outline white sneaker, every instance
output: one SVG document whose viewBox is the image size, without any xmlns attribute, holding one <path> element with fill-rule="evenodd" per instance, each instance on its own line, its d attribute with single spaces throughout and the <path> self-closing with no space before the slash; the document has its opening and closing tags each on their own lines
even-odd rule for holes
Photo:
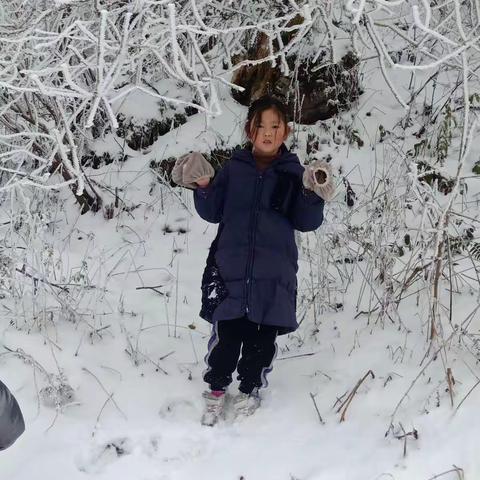
<svg viewBox="0 0 480 480">
<path fill-rule="evenodd" d="M 214 395 L 211 391 L 204 391 L 203 396 L 205 400 L 205 409 L 201 420 L 201 424 L 207 426 L 212 426 L 216 424 L 219 419 L 224 416 L 224 411 L 226 395 L 225 393 L 219 396 Z"/>
<path fill-rule="evenodd" d="M 254 390 L 251 394 L 240 392 L 234 397 L 233 402 L 235 412 L 235 416 L 250 416 L 260 407 L 261 403 L 261 399 L 258 392 Z"/>
</svg>

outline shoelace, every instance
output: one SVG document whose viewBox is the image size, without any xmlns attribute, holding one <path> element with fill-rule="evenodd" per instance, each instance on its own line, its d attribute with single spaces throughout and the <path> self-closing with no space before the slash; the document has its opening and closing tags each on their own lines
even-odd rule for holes
<svg viewBox="0 0 480 480">
<path fill-rule="evenodd" d="M 215 414 L 219 413 L 223 405 L 224 400 L 222 396 L 218 397 L 206 396 L 207 410 L 209 413 L 213 413 Z"/>
<path fill-rule="evenodd" d="M 249 395 L 247 396 L 243 396 L 235 402 L 235 409 L 239 412 L 247 414 L 250 414 L 258 408 L 260 402 L 258 398 L 253 395 Z"/>
</svg>

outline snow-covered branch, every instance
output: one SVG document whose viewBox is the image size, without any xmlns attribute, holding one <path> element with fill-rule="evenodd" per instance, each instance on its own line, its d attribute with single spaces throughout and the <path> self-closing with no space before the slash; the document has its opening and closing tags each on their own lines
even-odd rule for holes
<svg viewBox="0 0 480 480">
<path fill-rule="evenodd" d="M 62 185 L 76 183 L 75 192 L 77 197 L 87 196 L 87 203 L 97 201 L 84 180 L 81 166 L 84 149 L 96 129 L 118 128 L 116 108 L 119 100 L 138 89 L 161 103 L 193 108 L 209 117 L 222 112 L 218 91 L 219 84 L 242 90 L 229 81 L 232 72 L 253 61 L 232 63 L 232 59 L 242 46 L 241 39 L 262 30 L 270 40 L 270 50 L 265 58 L 253 60 L 257 63 L 281 61 L 284 71 L 289 72 L 285 57 L 297 47 L 312 21 L 309 5 L 291 1 L 281 6 L 251 5 L 252 12 L 236 10 L 226 0 L 213 3 L 196 0 L 180 2 L 162 1 L 126 2 L 114 0 L 104 3 L 96 2 L 93 10 L 89 2 L 53 3 L 46 12 L 32 4 L 22 11 L 20 0 L 14 0 L 3 8 L 4 23 L 0 28 L 0 96 L 3 114 L 0 119 L 0 156 L 4 173 L 21 171 L 13 164 L 22 163 L 25 175 L 16 174 L 7 181 L 8 186 L 25 184 L 30 162 L 41 160 L 44 175 L 37 176 L 35 181 L 55 182 L 50 173 L 63 173 Z M 228 52 L 227 67 L 211 49 L 222 44 Z M 40 134 L 45 135 L 25 144 L 19 137 L 10 145 L 14 135 Z M 180 96 L 164 87 L 172 82 L 185 88 Z M 281 37 L 290 33 L 291 40 L 285 43 Z M 273 38 L 280 46 L 274 49 Z"/>
</svg>

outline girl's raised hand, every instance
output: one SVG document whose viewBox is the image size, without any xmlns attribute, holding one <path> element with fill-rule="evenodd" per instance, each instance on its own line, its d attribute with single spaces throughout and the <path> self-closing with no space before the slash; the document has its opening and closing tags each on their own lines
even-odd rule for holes
<svg viewBox="0 0 480 480">
<path fill-rule="evenodd" d="M 210 176 L 206 176 L 198 179 L 197 179 L 195 183 L 201 188 L 205 188 L 210 182 Z"/>
<path fill-rule="evenodd" d="M 192 152 L 178 158 L 172 171 L 172 180 L 177 184 L 185 187 L 194 189 L 198 187 L 206 187 L 215 173 L 213 168 L 207 160 L 198 152 Z"/>
<path fill-rule="evenodd" d="M 317 160 L 311 164 L 306 166 L 303 176 L 303 183 L 305 188 L 313 191 L 325 201 L 329 201 L 335 196 L 335 186 L 333 178 L 333 174 L 331 165 L 323 160 Z"/>
</svg>

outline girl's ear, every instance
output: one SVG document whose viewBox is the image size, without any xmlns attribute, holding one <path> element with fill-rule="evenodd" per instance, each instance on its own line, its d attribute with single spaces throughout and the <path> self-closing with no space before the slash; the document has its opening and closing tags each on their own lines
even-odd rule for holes
<svg viewBox="0 0 480 480">
<path fill-rule="evenodd" d="M 291 128 L 287 123 L 284 136 L 284 140 L 287 139 L 287 138 L 291 132 L 292 130 Z"/>
</svg>

